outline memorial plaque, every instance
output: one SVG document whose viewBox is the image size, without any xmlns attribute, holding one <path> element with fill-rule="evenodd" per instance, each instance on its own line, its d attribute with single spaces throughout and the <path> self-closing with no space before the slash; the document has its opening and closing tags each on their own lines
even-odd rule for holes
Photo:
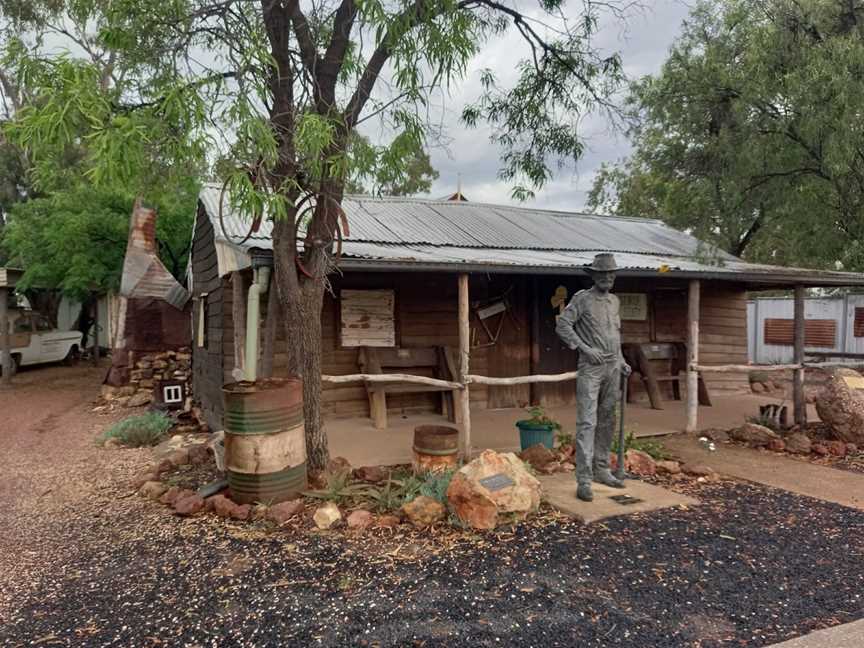
<svg viewBox="0 0 864 648">
<path fill-rule="evenodd" d="M 643 502 L 645 500 L 628 495 L 617 495 L 613 496 L 610 496 L 610 499 L 621 505 L 631 505 Z"/>
<path fill-rule="evenodd" d="M 860 376 L 844 376 L 843 379 L 847 385 L 852 389 L 857 390 L 864 390 L 864 377 Z"/>
<path fill-rule="evenodd" d="M 483 487 L 490 491 L 497 491 L 515 485 L 515 481 L 506 474 L 499 473 L 480 479 L 479 482 Z"/>
</svg>

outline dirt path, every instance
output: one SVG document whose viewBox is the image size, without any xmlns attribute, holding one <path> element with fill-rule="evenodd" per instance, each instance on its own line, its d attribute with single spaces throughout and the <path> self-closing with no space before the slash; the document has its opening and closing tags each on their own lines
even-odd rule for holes
<svg viewBox="0 0 864 648">
<path fill-rule="evenodd" d="M 0 579 L 0 613 L 25 590 L 38 587 L 53 556 L 70 552 L 64 529 L 99 512 L 105 502 L 116 496 L 116 491 L 147 458 L 146 451 L 107 452 L 94 445 L 93 438 L 122 414 L 93 412 L 105 370 L 87 365 L 74 367 L 52 366 L 23 370 L 16 376 L 12 388 L 0 389 L 0 455 L 3 459 L 0 483 L 0 573 L 23 575 L 27 578 Z"/>
<path fill-rule="evenodd" d="M 841 470 L 794 459 L 774 453 L 760 451 L 728 444 L 720 444 L 715 452 L 710 452 L 699 443 L 697 436 L 683 434 L 663 438 L 663 445 L 674 454 L 687 462 L 706 464 L 721 474 L 759 483 L 864 511 L 864 474 Z"/>
</svg>

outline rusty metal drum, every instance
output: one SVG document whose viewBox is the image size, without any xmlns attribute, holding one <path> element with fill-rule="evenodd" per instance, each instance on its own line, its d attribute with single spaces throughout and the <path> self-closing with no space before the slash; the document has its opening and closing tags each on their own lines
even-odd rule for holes
<svg viewBox="0 0 864 648">
<path fill-rule="evenodd" d="M 224 386 L 225 467 L 232 499 L 240 503 L 276 503 L 296 497 L 307 486 L 306 450 L 303 411 L 302 380 L 296 378 L 232 383 Z"/>
<path fill-rule="evenodd" d="M 458 443 L 459 433 L 457 429 L 449 426 L 429 425 L 423 425 L 415 427 L 413 449 L 413 466 L 415 473 L 440 472 L 458 467 Z"/>
</svg>

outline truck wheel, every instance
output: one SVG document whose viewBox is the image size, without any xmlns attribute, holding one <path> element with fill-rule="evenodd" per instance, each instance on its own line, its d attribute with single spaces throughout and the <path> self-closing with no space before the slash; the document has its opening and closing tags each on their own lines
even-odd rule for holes
<svg viewBox="0 0 864 648">
<path fill-rule="evenodd" d="M 20 363 L 19 356 L 13 354 L 11 357 L 11 376 L 14 376 L 17 372 Z M 0 376 L 2 376 L 3 371 L 2 362 L 0 362 Z"/>
<path fill-rule="evenodd" d="M 76 344 L 70 348 L 63 362 L 67 366 L 75 366 L 80 359 L 80 352 Z"/>
</svg>

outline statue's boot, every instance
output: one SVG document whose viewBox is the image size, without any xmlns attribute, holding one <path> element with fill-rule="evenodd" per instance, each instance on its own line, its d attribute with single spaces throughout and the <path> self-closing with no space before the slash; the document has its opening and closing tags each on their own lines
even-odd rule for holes
<svg viewBox="0 0 864 648">
<path fill-rule="evenodd" d="M 589 483 L 579 483 L 577 489 L 577 498 L 583 501 L 589 502 L 593 501 L 593 494 L 591 486 Z"/>
<path fill-rule="evenodd" d="M 626 487 L 623 481 L 614 476 L 609 470 L 605 471 L 600 471 L 595 474 L 594 481 L 608 486 L 614 488 L 624 488 Z"/>
</svg>

